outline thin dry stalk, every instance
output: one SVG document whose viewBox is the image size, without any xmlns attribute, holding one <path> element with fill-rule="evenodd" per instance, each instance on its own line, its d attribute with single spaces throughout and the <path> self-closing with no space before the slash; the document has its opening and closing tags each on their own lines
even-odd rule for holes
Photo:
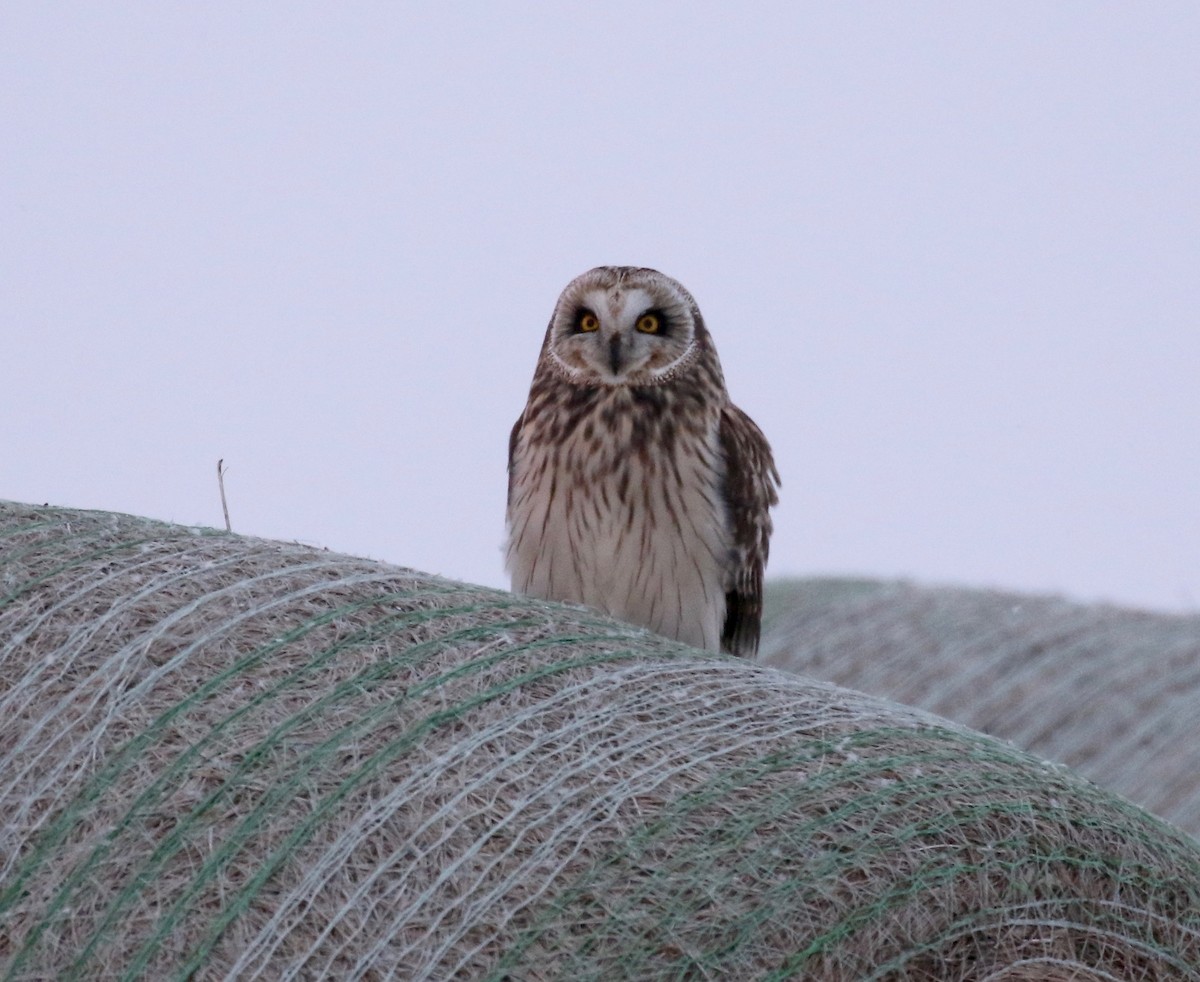
<svg viewBox="0 0 1200 982">
<path fill-rule="evenodd" d="M 221 504 L 223 512 L 226 532 L 232 532 L 224 482 L 224 476 L 226 471 L 223 467 L 223 458 L 218 460 L 217 467 L 217 472 Z"/>
</svg>

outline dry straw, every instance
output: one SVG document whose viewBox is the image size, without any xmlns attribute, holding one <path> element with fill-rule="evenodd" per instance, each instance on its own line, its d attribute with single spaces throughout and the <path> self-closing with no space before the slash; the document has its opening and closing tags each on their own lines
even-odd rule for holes
<svg viewBox="0 0 1200 982">
<path fill-rule="evenodd" d="M 1200 851 L 1182 834 L 1064 769 L 927 715 L 760 666 L 700 653 L 584 612 L 309 548 L 99 513 L 0 504 L 0 977 L 11 979 L 736 979 L 1123 980 L 1200 978 Z"/>
<path fill-rule="evenodd" d="M 766 663 L 919 707 L 1012 742 L 1046 758 L 1062 762 L 1200 837 L 1200 616 L 1177 616 L 1074 603 L 1060 598 L 1013 595 L 994 591 L 919 587 L 904 583 L 865 581 L 809 581 L 777 586 L 773 599 L 780 610 L 766 635 L 761 658 Z"/>
</svg>

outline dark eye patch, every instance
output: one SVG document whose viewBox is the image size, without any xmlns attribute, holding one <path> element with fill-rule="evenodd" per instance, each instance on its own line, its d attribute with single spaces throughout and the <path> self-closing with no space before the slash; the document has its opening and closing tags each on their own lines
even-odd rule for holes
<svg viewBox="0 0 1200 982">
<path fill-rule="evenodd" d="M 640 332 L 659 337 L 669 336 L 671 332 L 671 324 L 664 311 L 658 308 L 652 308 L 642 312 L 635 322 L 635 326 Z"/>
<path fill-rule="evenodd" d="M 596 314 L 591 310 L 582 306 L 576 312 L 573 322 L 573 326 L 576 333 L 588 333 L 599 329 L 599 320 Z"/>
</svg>

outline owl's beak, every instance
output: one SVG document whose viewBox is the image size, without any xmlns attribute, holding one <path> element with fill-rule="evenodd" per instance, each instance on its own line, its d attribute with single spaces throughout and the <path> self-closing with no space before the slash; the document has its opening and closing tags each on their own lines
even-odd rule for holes
<svg viewBox="0 0 1200 982">
<path fill-rule="evenodd" d="M 613 375 L 619 374 L 621 365 L 621 335 L 615 334 L 609 340 L 609 358 Z"/>
</svg>

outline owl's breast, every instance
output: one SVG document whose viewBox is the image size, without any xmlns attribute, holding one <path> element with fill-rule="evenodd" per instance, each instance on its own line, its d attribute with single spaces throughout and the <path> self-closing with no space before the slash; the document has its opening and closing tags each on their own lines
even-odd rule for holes
<svg viewBox="0 0 1200 982">
<path fill-rule="evenodd" d="M 692 418 L 683 425 L 673 419 L 638 418 L 629 413 L 613 413 L 601 405 L 554 441 L 543 440 L 534 426 L 514 445 L 508 523 L 507 562 L 514 591 L 547 599 L 582 603 L 696 646 L 719 650 L 730 552 L 729 522 L 722 493 L 723 463 L 718 446 L 715 419 Z"/>
</svg>

